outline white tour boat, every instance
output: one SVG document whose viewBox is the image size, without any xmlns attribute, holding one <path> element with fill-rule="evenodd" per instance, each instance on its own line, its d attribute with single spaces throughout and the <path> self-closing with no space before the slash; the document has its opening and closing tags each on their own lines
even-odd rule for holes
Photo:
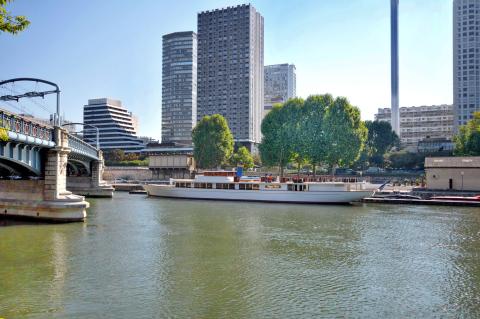
<svg viewBox="0 0 480 319">
<path fill-rule="evenodd" d="M 287 182 L 283 183 L 275 182 L 262 182 L 259 177 L 247 177 L 235 178 L 237 172 L 231 171 L 209 171 L 195 177 L 195 179 L 171 179 L 169 184 L 153 184 L 143 185 L 149 196 L 154 196 L 175 198 L 221 200 L 252 201 L 296 203 L 348 203 L 357 201 L 371 196 L 374 191 L 366 183 L 320 182 Z"/>
</svg>

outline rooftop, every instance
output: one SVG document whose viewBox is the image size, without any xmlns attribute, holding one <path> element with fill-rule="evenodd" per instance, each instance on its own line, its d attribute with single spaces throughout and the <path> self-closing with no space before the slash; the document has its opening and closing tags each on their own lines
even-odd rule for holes
<svg viewBox="0 0 480 319">
<path fill-rule="evenodd" d="M 425 168 L 480 168 L 480 156 L 476 157 L 435 157 L 425 158 Z"/>
</svg>

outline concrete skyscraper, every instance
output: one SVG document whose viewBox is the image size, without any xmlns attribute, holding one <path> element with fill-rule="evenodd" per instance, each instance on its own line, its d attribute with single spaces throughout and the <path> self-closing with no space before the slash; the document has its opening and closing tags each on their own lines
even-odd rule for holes
<svg viewBox="0 0 480 319">
<path fill-rule="evenodd" d="M 400 124 L 399 117 L 400 119 L 399 108 L 399 91 L 398 52 L 398 8 L 399 0 L 391 0 L 391 109 L 392 113 L 391 122 L 392 128 L 400 137 Z"/>
<path fill-rule="evenodd" d="M 236 142 L 246 146 L 251 150 L 255 150 L 255 145 L 261 141 L 261 133 L 260 128 L 263 115 L 264 91 L 264 23 L 263 18 L 252 5 L 243 5 L 202 12 L 198 13 L 198 121 L 204 116 L 218 113 L 224 116 L 227 120 Z"/>
<path fill-rule="evenodd" d="M 454 89 L 453 96 L 455 115 L 455 125 L 458 130 L 458 125 L 465 125 L 472 116 L 473 112 L 480 111 L 480 41 L 479 32 L 480 16 L 479 12 L 480 8 L 480 0 L 453 0 L 453 85 Z"/>
<path fill-rule="evenodd" d="M 189 145 L 192 143 L 191 132 L 197 121 L 197 35 L 193 32 L 178 32 L 169 34 L 163 36 L 163 57 L 162 80 L 162 142 L 176 142 Z"/>
<path fill-rule="evenodd" d="M 277 64 L 275 65 L 269 65 L 264 68 L 265 85 L 264 89 L 265 93 L 264 106 L 264 110 L 267 111 L 271 109 L 274 104 L 286 102 L 288 99 L 296 97 L 296 69 L 294 64 Z"/>
</svg>

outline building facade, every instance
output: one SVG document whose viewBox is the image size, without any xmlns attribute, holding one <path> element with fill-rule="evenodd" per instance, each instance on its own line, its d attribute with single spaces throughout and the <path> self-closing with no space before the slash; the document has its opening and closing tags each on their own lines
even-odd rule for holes
<svg viewBox="0 0 480 319">
<path fill-rule="evenodd" d="M 425 172 L 427 189 L 438 190 L 471 191 L 480 191 L 480 183 L 478 182 L 480 179 L 480 157 L 427 157 L 425 160 Z"/>
<path fill-rule="evenodd" d="M 250 5 L 240 5 L 235 7 L 199 12 L 198 17 L 198 122 L 204 115 L 220 114 L 225 117 L 237 143 L 247 146 L 250 150 L 254 149 L 256 144 L 260 142 L 261 138 L 260 126 L 263 115 L 264 85 L 264 24 L 263 17 Z"/>
<path fill-rule="evenodd" d="M 264 111 L 268 112 L 274 104 L 281 103 L 285 103 L 288 99 L 296 97 L 296 69 L 294 64 L 277 64 L 275 65 L 269 65 L 264 67 L 264 81 L 265 79 L 264 90 L 265 94 L 264 101 Z"/>
<path fill-rule="evenodd" d="M 83 119 L 83 123 L 95 126 L 99 129 L 99 138 L 100 148 L 105 151 L 116 149 L 120 149 L 126 152 L 139 152 L 144 146 L 144 142 L 137 137 L 137 133 L 135 127 L 136 123 L 131 113 L 126 110 L 122 105 L 121 101 L 107 98 L 100 98 L 98 99 L 92 99 L 88 100 L 88 104 L 84 106 Z M 90 143 L 96 143 L 96 130 L 86 127 L 84 129 L 83 138 Z"/>
<path fill-rule="evenodd" d="M 163 36 L 163 56 L 162 79 L 162 142 L 175 142 L 190 145 L 192 144 L 191 132 L 197 121 L 197 33 L 191 32 L 179 32 L 168 34 Z"/>
<path fill-rule="evenodd" d="M 472 117 L 472 113 L 480 110 L 480 38 L 479 34 L 480 16 L 480 1 L 476 0 L 453 0 L 453 72 L 455 120 L 456 127 L 466 124 Z"/>
<path fill-rule="evenodd" d="M 153 179 L 160 180 L 167 180 L 170 178 L 193 178 L 193 175 L 196 168 L 193 152 L 193 147 L 190 146 L 186 147 L 173 142 L 157 144 L 155 143 L 148 144 L 146 148 L 141 152 L 149 157 L 149 168 L 152 173 Z"/>
<path fill-rule="evenodd" d="M 451 140 L 453 136 L 454 116 L 453 106 L 445 104 L 439 105 L 411 107 L 402 107 L 399 109 L 400 117 L 400 139 L 403 146 L 411 149 L 416 150 L 419 142 L 427 138 L 445 138 Z M 379 108 L 377 114 L 375 114 L 375 120 L 391 122 L 391 108 Z"/>
</svg>

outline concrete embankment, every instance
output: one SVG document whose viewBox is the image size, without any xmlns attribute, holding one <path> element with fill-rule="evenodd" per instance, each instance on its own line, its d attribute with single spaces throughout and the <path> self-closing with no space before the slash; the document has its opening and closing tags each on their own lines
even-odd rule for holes
<svg viewBox="0 0 480 319">
<path fill-rule="evenodd" d="M 390 204 L 398 204 L 421 205 L 425 205 L 448 206 L 455 206 L 476 207 L 480 207 L 480 202 L 471 201 L 449 200 L 437 200 L 415 199 L 404 199 L 382 198 L 366 198 L 362 201 L 366 203 Z"/>
</svg>

